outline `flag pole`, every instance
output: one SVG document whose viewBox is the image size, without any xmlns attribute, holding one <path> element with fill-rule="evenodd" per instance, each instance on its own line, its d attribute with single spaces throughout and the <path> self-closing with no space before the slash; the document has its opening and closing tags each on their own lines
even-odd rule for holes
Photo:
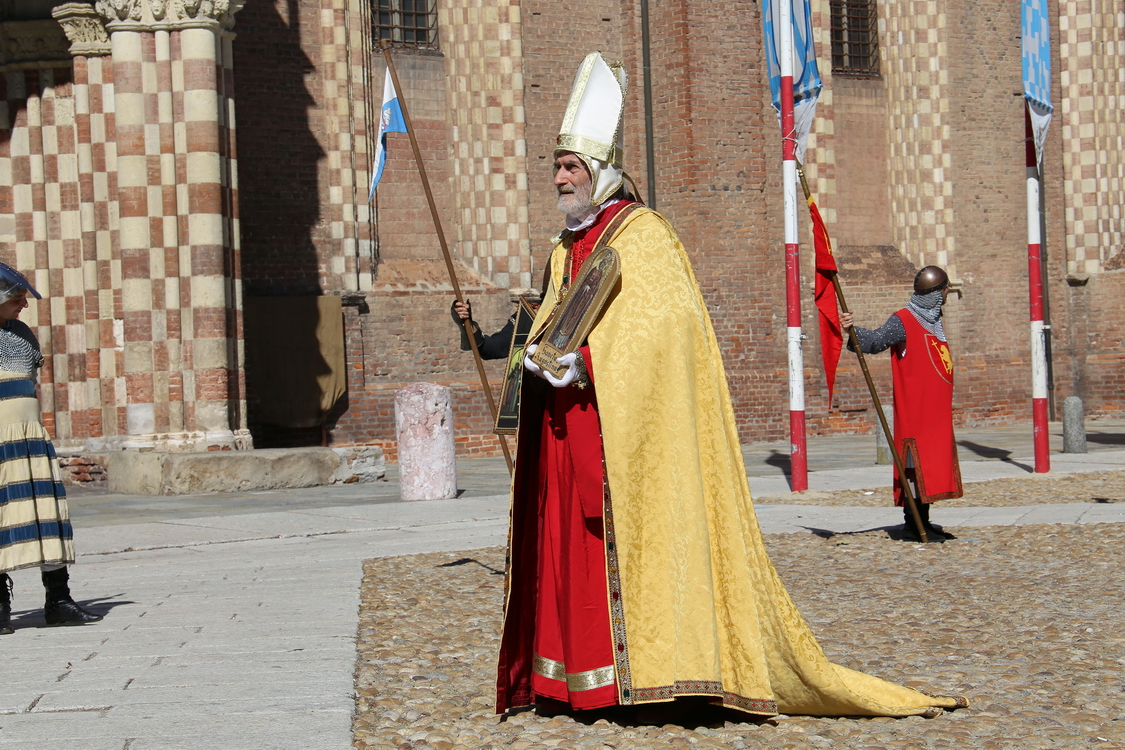
<svg viewBox="0 0 1125 750">
<path fill-rule="evenodd" d="M 1050 469 L 1049 440 L 1048 426 L 1051 397 L 1049 350 L 1050 345 L 1047 302 L 1044 286 L 1045 267 L 1042 240 L 1041 162 L 1046 131 L 1052 118 L 1050 20 L 1046 4 L 1032 0 L 1022 0 L 1020 17 L 1025 130 L 1026 197 L 1029 289 L 1030 347 L 1032 378 L 1032 406 L 1035 473 L 1047 473 Z"/>
<path fill-rule="evenodd" d="M 387 68 L 390 74 L 399 102 L 430 212 L 456 299 L 460 304 L 464 301 L 431 188 L 425 169 L 420 150 L 411 121 L 387 41 L 381 39 L 381 45 Z M 497 409 L 477 343 L 471 319 L 467 317 L 463 322 L 492 418 L 495 423 Z M 513 470 L 512 457 L 505 436 L 497 434 L 498 439 L 510 474 Z"/>
<path fill-rule="evenodd" d="M 903 487 L 906 504 L 915 523 L 921 542 L 926 543 L 928 539 L 917 503 L 905 472 L 901 456 L 896 446 L 872 377 L 869 371 L 866 360 L 853 326 L 849 331 L 850 344 L 856 354 L 878 417 L 883 433 L 887 436 L 895 467 Z M 850 313 L 843 291 L 838 272 L 834 270 L 830 272 L 836 296 L 843 313 Z M 812 197 L 802 169 L 798 166 L 798 173 L 806 201 Z"/>
<path fill-rule="evenodd" d="M 778 54 L 780 73 L 780 107 L 783 154 L 783 185 L 787 320 L 787 344 L 790 412 L 791 490 L 795 492 L 808 490 L 807 446 L 806 439 L 804 379 L 800 298 L 800 273 L 796 189 L 797 176 L 796 155 L 796 138 L 794 114 L 793 67 L 794 45 L 791 0 L 782 0 L 779 5 L 780 40 Z"/>
<path fill-rule="evenodd" d="M 1024 103 L 1026 149 L 1025 147 L 1029 290 L 1030 333 L 1032 377 L 1034 473 L 1048 473 L 1050 469 L 1046 340 L 1047 331 L 1044 318 L 1044 295 L 1042 279 L 1041 220 L 1039 164 L 1030 112 L 1030 103 Z"/>
</svg>

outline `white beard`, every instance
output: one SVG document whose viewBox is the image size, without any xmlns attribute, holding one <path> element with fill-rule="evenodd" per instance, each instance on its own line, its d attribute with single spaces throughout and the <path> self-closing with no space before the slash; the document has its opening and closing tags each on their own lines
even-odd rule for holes
<svg viewBox="0 0 1125 750">
<path fill-rule="evenodd" d="M 591 195 L 592 185 L 587 184 L 571 193 L 559 193 L 558 200 L 558 209 L 570 217 L 576 219 L 582 219 L 593 208 L 591 204 Z"/>
</svg>

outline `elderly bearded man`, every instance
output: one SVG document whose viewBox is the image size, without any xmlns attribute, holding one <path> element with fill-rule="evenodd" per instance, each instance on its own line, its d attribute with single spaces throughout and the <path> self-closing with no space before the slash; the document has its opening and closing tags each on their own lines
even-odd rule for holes
<svg viewBox="0 0 1125 750">
<path fill-rule="evenodd" d="M 554 377 L 527 358 L 524 385 L 512 511 L 508 594 L 498 671 L 498 710 L 555 699 L 574 709 L 666 702 L 691 695 L 752 714 L 873 715 L 932 715 L 965 699 L 933 697 L 830 663 L 794 606 L 768 558 L 753 509 L 719 348 L 686 252 L 666 219 L 636 202 L 625 188 L 618 137 L 625 92 L 624 70 L 592 52 L 578 71 L 556 150 L 554 180 L 567 223 L 550 260 L 550 280 L 533 331 L 540 329 L 566 287 L 603 236 L 620 257 L 620 279 L 583 347 L 559 360 L 568 367 L 562 377 Z"/>
</svg>

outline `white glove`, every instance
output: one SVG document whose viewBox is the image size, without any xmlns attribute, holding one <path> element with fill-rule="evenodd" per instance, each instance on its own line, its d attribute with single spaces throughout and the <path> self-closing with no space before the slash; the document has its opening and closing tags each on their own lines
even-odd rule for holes
<svg viewBox="0 0 1125 750">
<path fill-rule="evenodd" d="M 579 377 L 579 369 L 577 365 L 577 353 L 573 352 L 556 359 L 557 362 L 564 365 L 568 368 L 561 378 L 556 378 L 549 372 L 541 370 L 543 376 L 554 388 L 562 388 L 570 385 Z"/>
<path fill-rule="evenodd" d="M 578 354 L 573 352 L 555 360 L 568 368 L 561 378 L 556 378 L 533 361 L 532 356 L 538 349 L 538 344 L 532 344 L 525 349 L 524 366 L 526 370 L 550 383 L 553 387 L 562 388 L 570 385 L 581 375 L 577 362 Z"/>
<path fill-rule="evenodd" d="M 532 344 L 525 349 L 524 365 L 525 369 L 538 377 L 545 379 L 545 372 L 532 360 L 532 356 L 538 348 L 538 344 Z"/>
</svg>

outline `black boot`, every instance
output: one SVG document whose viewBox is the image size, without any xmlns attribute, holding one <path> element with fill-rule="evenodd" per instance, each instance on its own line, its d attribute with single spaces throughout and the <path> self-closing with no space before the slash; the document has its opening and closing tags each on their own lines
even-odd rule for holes
<svg viewBox="0 0 1125 750">
<path fill-rule="evenodd" d="M 103 616 L 94 614 L 80 607 L 71 597 L 68 584 L 69 576 L 67 567 L 51 571 L 42 571 L 41 575 L 46 592 L 46 599 L 44 609 L 45 620 L 48 625 L 58 625 L 63 624 L 74 625 L 100 621 Z"/>
<path fill-rule="evenodd" d="M 10 577 L 6 572 L 0 575 L 0 635 L 13 634 L 14 630 L 11 625 L 11 602 L 13 587 L 13 583 Z"/>
<path fill-rule="evenodd" d="M 931 504 L 922 504 L 920 505 L 923 524 L 928 536 L 937 536 L 942 537 L 946 540 L 955 539 L 955 536 L 947 532 L 941 527 L 931 523 L 929 516 L 930 512 Z"/>
<path fill-rule="evenodd" d="M 928 505 L 919 503 L 919 512 L 926 535 L 926 542 L 931 543 L 944 543 L 949 538 L 939 530 L 935 529 L 928 521 Z M 904 527 L 902 540 L 917 543 L 922 541 L 919 535 L 916 522 L 908 506 L 904 506 Z"/>
</svg>

